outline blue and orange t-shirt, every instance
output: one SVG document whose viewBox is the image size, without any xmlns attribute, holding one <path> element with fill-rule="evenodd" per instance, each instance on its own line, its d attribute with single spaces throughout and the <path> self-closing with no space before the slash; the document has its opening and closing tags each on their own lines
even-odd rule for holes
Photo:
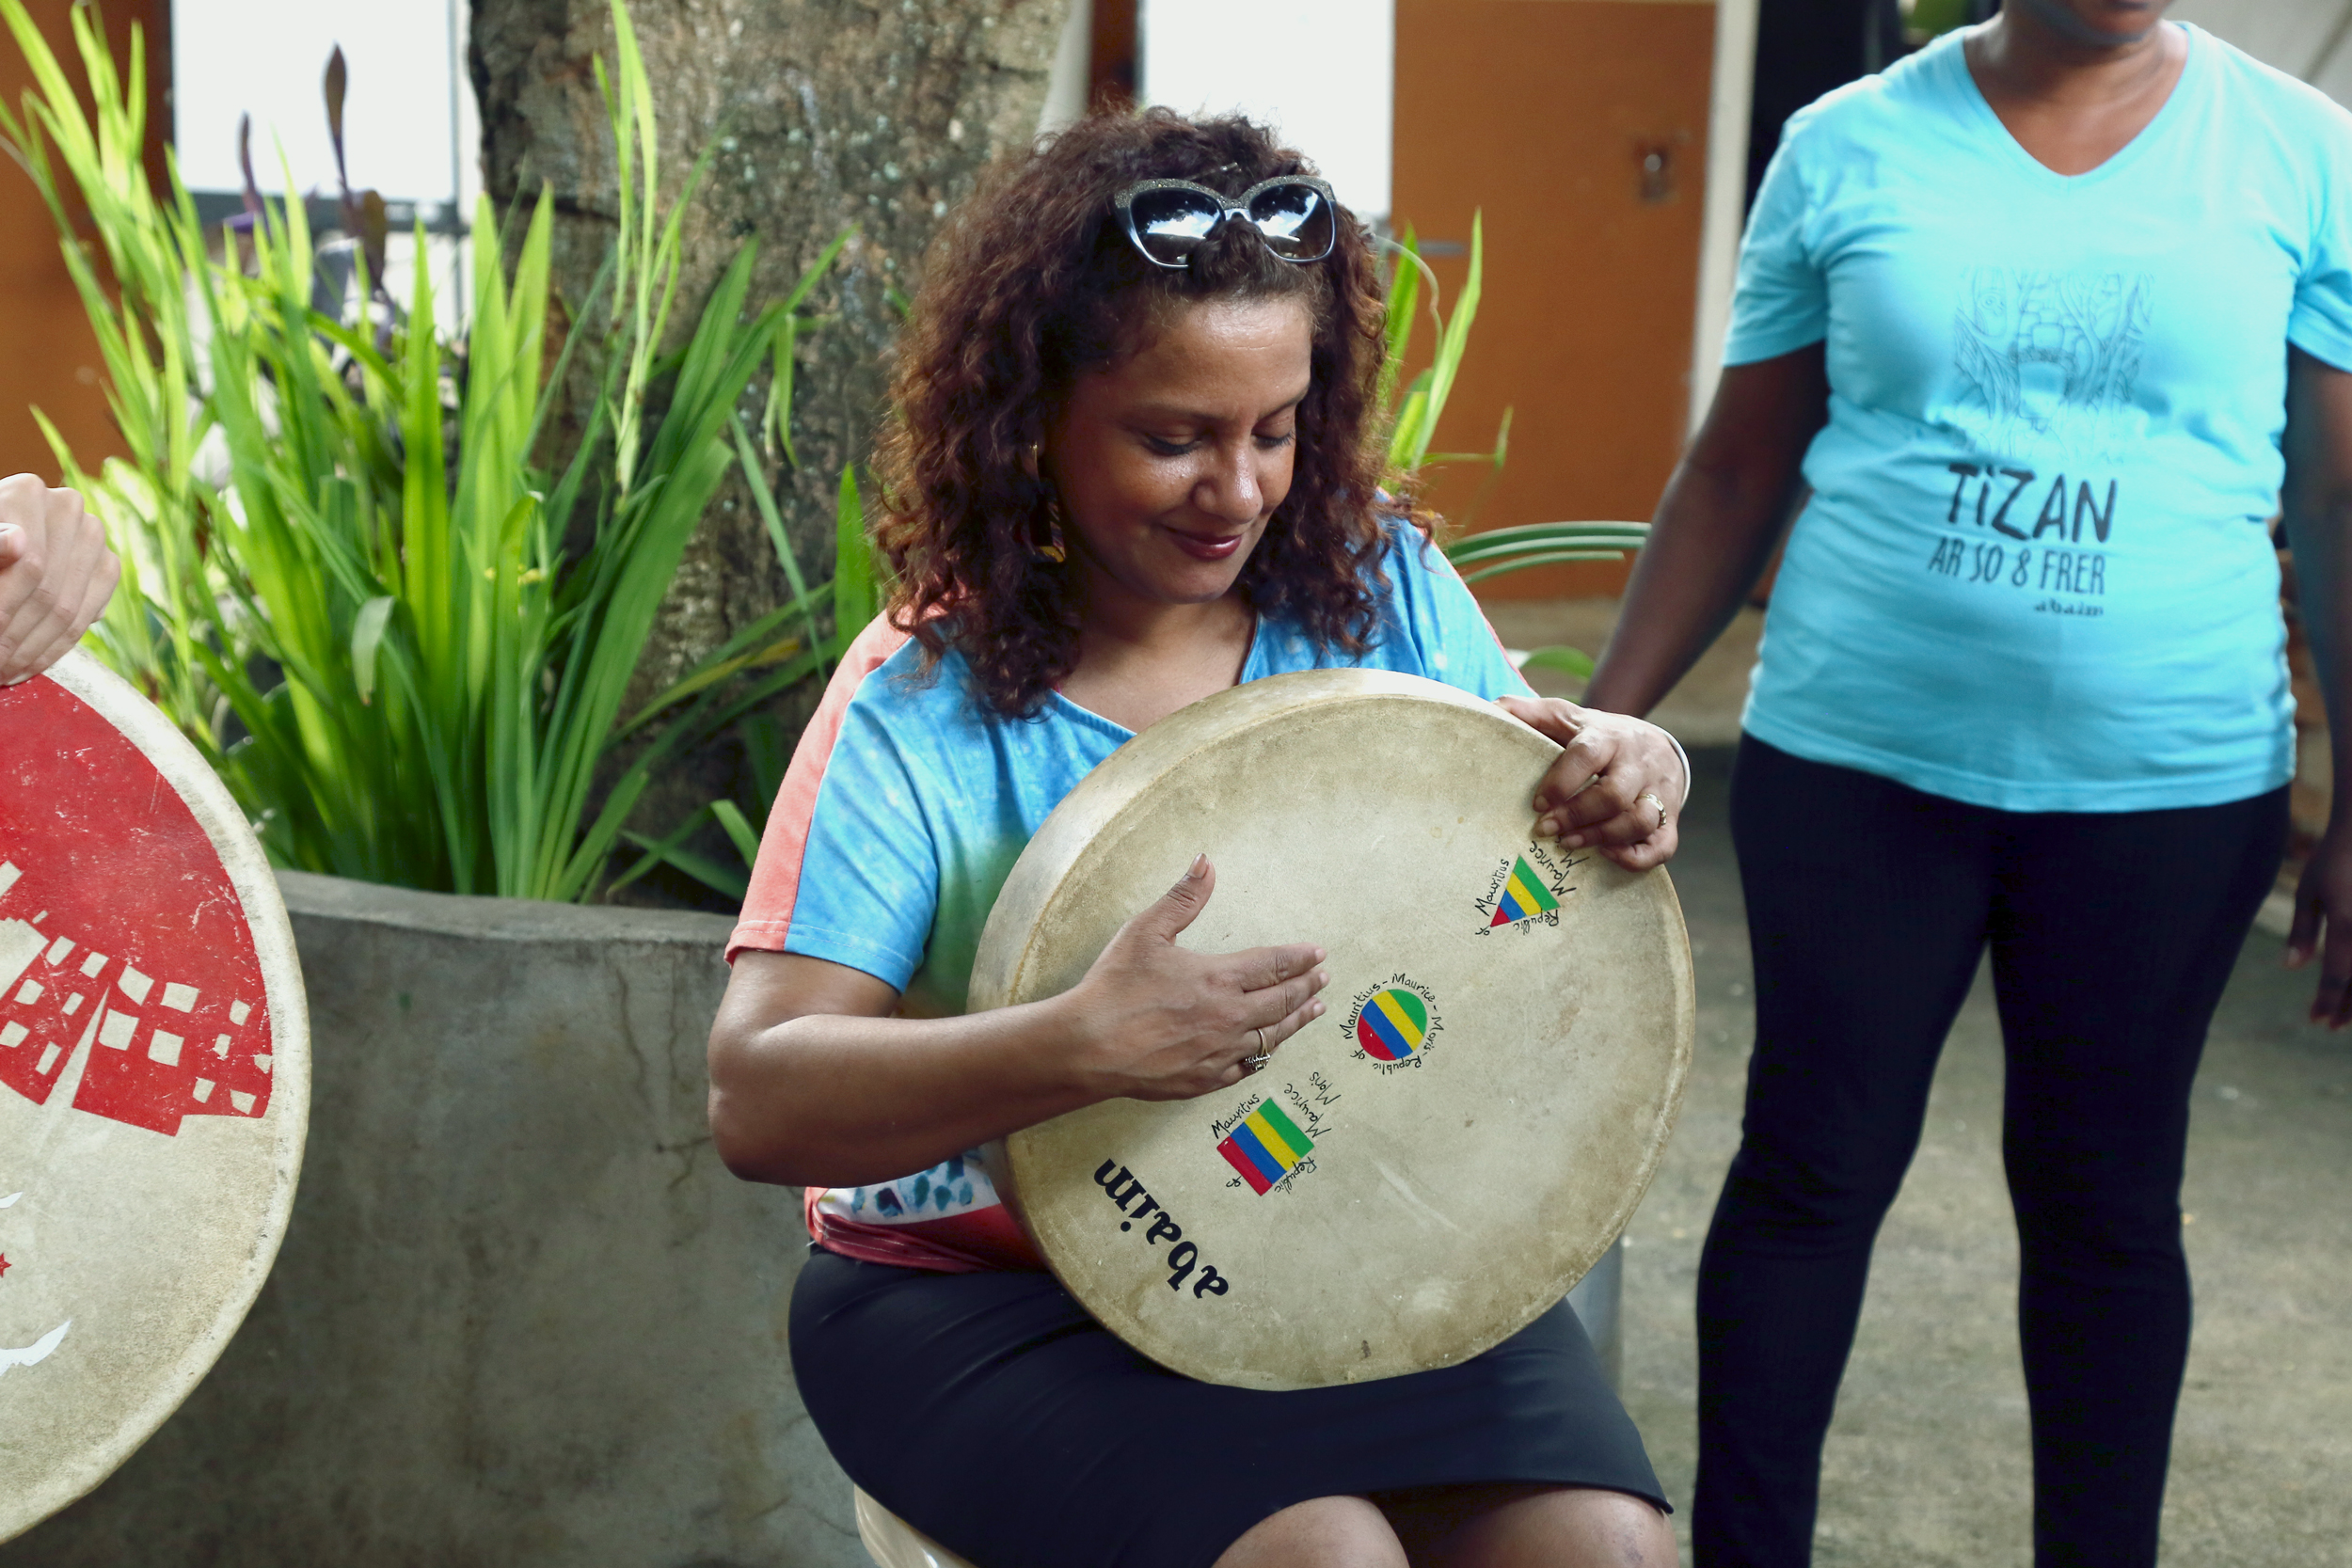
<svg viewBox="0 0 2352 1568">
<path fill-rule="evenodd" d="M 728 957 L 745 948 L 803 954 L 860 969 L 898 990 L 907 1017 L 961 1014 L 982 927 L 1014 862 L 1057 803 L 1133 734 L 1054 692 L 1034 719 L 1007 718 L 984 703 L 961 657 L 951 650 L 927 676 L 907 634 L 878 619 L 848 649 L 800 743 L 771 813 Z M 1345 664 L 1422 675 L 1486 698 L 1529 692 L 1454 568 L 1412 529 L 1397 524 L 1386 554 L 1378 628 L 1359 657 L 1318 646 L 1295 626 L 1261 617 L 1240 680 Z M 982 1151 L 969 1150 L 920 1173 L 854 1188 L 808 1188 L 808 1229 L 820 1245 L 855 1259 L 950 1272 L 1042 1266 L 996 1196 Z"/>
</svg>

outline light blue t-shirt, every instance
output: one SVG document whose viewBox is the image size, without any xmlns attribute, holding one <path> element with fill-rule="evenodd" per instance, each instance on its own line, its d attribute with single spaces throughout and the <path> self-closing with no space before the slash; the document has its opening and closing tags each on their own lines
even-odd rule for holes
<svg viewBox="0 0 2352 1568">
<path fill-rule="evenodd" d="M 1970 76 L 1957 34 L 1792 116 L 1760 193 L 1744 244 L 1725 362 L 1752 363 L 1826 340 L 1831 415 L 1804 461 L 1813 497 L 1793 530 L 1773 594 L 1744 727 L 1773 747 L 1968 802 L 2014 811 L 2125 811 L 2221 803 L 2274 789 L 2292 774 L 2293 740 L 2276 557 L 2265 528 L 2278 507 L 2287 344 L 2352 369 L 2352 117 L 2320 94 L 2191 26 L 2186 63 L 2170 98 L 2138 137 L 2095 171 L 2063 178 L 2033 160 L 2000 123 Z"/>
</svg>

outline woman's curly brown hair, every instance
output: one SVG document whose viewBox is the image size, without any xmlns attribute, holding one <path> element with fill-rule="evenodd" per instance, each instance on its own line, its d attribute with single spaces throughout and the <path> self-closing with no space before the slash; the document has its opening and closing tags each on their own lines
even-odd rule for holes
<svg viewBox="0 0 2352 1568">
<path fill-rule="evenodd" d="M 1276 260 L 1245 224 L 1223 224 L 1181 270 L 1155 267 L 1137 253 L 1113 214 L 1115 194 L 1140 180 L 1173 176 L 1234 196 L 1264 179 L 1312 172 L 1310 164 L 1246 118 L 1196 120 L 1156 110 L 1092 116 L 995 167 L 936 238 L 900 344 L 892 417 L 877 451 L 885 506 L 876 537 L 896 574 L 891 618 L 921 642 L 929 668 L 951 643 L 966 657 L 987 703 L 1007 715 L 1030 715 L 1074 666 L 1079 647 L 1078 573 L 1045 557 L 1055 498 L 1034 457 L 1080 372 L 1119 363 L 1184 302 L 1219 298 L 1299 297 L 1312 311 L 1311 388 L 1297 411 L 1294 481 L 1238 580 L 1255 611 L 1293 622 L 1319 644 L 1359 654 L 1374 627 L 1385 534 L 1373 508 L 1381 468 L 1370 436 L 1384 343 L 1382 293 L 1365 230 L 1343 208 L 1331 257 L 1303 266 Z"/>
</svg>

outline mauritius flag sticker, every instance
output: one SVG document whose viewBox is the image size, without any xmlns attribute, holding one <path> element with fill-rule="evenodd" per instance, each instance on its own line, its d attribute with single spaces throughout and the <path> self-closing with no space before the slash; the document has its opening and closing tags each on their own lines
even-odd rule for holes
<svg viewBox="0 0 2352 1568">
<path fill-rule="evenodd" d="M 1410 990 L 1393 988 L 1378 990 L 1363 1004 L 1356 1022 L 1357 1042 L 1375 1061 L 1398 1062 L 1413 1055 L 1422 1046 L 1428 1033 L 1429 1016 L 1422 999 Z"/>
<path fill-rule="evenodd" d="M 1496 906 L 1489 927 L 1499 927 L 1533 919 L 1560 909 L 1559 900 L 1530 867 L 1524 855 L 1516 857 L 1496 895 Z"/>
<path fill-rule="evenodd" d="M 1265 1100 L 1216 1146 L 1218 1152 L 1257 1194 L 1263 1195 L 1289 1174 L 1314 1146 L 1277 1102 Z"/>
</svg>

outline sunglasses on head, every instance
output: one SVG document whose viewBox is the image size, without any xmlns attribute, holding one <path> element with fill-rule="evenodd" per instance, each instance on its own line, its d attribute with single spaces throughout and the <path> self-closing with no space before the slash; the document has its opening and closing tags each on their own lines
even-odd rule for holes
<svg viewBox="0 0 2352 1568">
<path fill-rule="evenodd" d="M 1318 179 L 1289 175 L 1261 182 L 1233 198 L 1202 185 L 1178 179 L 1145 180 L 1120 192 L 1113 200 L 1127 237 L 1147 260 L 1163 268 L 1188 268 L 1192 255 L 1226 220 L 1241 221 L 1253 229 L 1269 252 L 1284 261 L 1303 264 L 1326 259 L 1334 249 L 1338 227 L 1336 203 L 1329 186 Z"/>
</svg>

